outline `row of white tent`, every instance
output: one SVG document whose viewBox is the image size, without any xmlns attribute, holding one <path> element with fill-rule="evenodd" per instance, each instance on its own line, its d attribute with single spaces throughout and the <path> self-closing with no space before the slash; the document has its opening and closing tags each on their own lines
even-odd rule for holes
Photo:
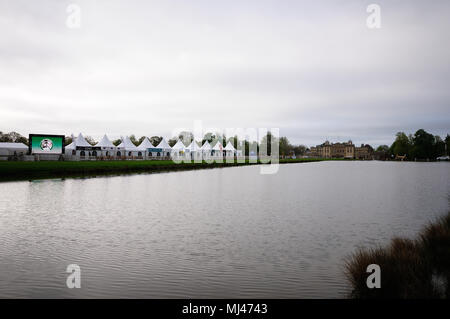
<svg viewBox="0 0 450 319">
<path fill-rule="evenodd" d="M 93 146 L 87 142 L 81 133 L 75 139 L 73 136 L 71 143 L 65 147 L 65 152 L 66 156 L 87 157 L 85 156 L 94 157 L 140 157 L 144 158 L 151 157 L 177 157 L 188 156 L 192 158 L 196 158 L 221 157 L 242 156 L 242 151 L 235 149 L 230 141 L 224 148 L 219 140 L 215 144 L 213 148 L 207 140 L 201 147 L 194 140 L 189 146 L 185 146 L 180 139 L 172 148 L 163 137 L 158 146 L 154 146 L 147 137 L 137 146 L 133 144 L 129 137 L 122 138 L 121 143 L 116 147 L 105 134 L 101 140 Z"/>
</svg>

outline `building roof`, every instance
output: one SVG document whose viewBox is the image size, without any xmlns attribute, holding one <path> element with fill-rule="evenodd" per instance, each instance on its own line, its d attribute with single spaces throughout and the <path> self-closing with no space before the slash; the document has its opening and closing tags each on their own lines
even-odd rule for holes
<svg viewBox="0 0 450 319">
<path fill-rule="evenodd" d="M 172 149 L 169 144 L 168 144 L 164 138 L 162 138 L 162 139 L 158 145 L 157 144 L 156 148 L 167 149 Z"/>
<path fill-rule="evenodd" d="M 229 141 L 226 146 L 225 149 L 227 151 L 234 151 L 236 150 L 233 145 L 232 145 L 230 141 Z"/>
<path fill-rule="evenodd" d="M 73 135 L 72 136 L 72 141 L 69 145 L 65 146 L 65 149 L 68 150 L 75 150 L 77 146 L 84 147 L 91 147 L 92 145 L 87 142 L 81 133 L 75 139 Z"/>
<path fill-rule="evenodd" d="M 66 152 L 68 150 L 75 150 L 76 146 L 75 144 L 75 140 L 74 139 L 71 143 L 66 146 L 65 147 Z"/>
<path fill-rule="evenodd" d="M 216 151 L 223 151 L 223 146 L 220 141 L 217 141 L 212 149 Z"/>
<path fill-rule="evenodd" d="M 201 149 L 198 145 L 196 141 L 194 139 L 189 146 L 186 148 L 188 149 L 192 152 L 193 151 L 200 151 Z"/>
<path fill-rule="evenodd" d="M 186 149 L 186 147 L 182 141 L 180 140 L 176 141 L 178 142 L 171 148 L 174 150 L 182 151 Z"/>
<path fill-rule="evenodd" d="M 78 136 L 75 140 L 75 146 L 86 147 L 91 147 L 92 145 L 87 142 L 81 133 L 80 132 Z"/>
<path fill-rule="evenodd" d="M 99 142 L 94 146 L 98 147 L 102 147 L 115 148 L 115 146 L 109 139 L 106 134 L 105 134 L 100 142 Z"/>
<path fill-rule="evenodd" d="M 124 138 L 122 138 L 122 142 L 116 147 L 121 148 L 122 148 L 126 151 L 137 151 L 138 149 L 131 141 L 129 137 L 127 136 Z"/>
<path fill-rule="evenodd" d="M 5 149 L 15 149 L 19 150 L 24 149 L 28 149 L 28 146 L 22 143 L 3 142 L 0 142 L 0 148 Z"/>
<path fill-rule="evenodd" d="M 202 145 L 201 149 L 207 151 L 212 149 L 212 148 L 209 142 L 208 141 L 204 141 L 206 142 Z"/>
<path fill-rule="evenodd" d="M 154 148 L 154 147 L 150 140 L 146 137 L 145 138 L 138 147 L 139 150 L 147 150 L 149 148 Z"/>
</svg>

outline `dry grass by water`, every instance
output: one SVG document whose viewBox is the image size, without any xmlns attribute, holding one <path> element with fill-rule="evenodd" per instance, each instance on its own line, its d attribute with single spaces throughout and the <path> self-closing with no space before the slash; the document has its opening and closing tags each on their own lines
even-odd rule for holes
<svg viewBox="0 0 450 319">
<path fill-rule="evenodd" d="M 409 299 L 426 298 L 450 298 L 450 212 L 445 216 L 427 226 L 423 230 L 415 240 L 396 238 L 392 240 L 389 246 L 372 249 L 361 249 L 354 253 L 346 262 L 346 275 L 352 287 L 351 298 L 405 298 Z M 381 271 L 381 288 L 368 289 L 366 281 L 369 274 L 366 270 L 369 264 L 379 264 Z"/>
</svg>

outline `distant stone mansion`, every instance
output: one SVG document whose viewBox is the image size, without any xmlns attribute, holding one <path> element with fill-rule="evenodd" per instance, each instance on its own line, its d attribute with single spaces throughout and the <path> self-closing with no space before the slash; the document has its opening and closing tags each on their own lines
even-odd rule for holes
<svg viewBox="0 0 450 319">
<path fill-rule="evenodd" d="M 327 141 L 322 144 L 310 148 L 308 155 L 312 157 L 329 158 L 337 158 L 360 159 L 373 159 L 373 155 L 374 151 L 372 147 L 367 144 L 363 144 L 359 147 L 356 146 L 350 141 L 342 143 L 331 143 Z"/>
</svg>

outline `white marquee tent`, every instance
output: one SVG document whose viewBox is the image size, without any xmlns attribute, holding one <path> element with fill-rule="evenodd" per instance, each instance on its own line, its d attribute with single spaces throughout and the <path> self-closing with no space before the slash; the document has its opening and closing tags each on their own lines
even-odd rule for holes
<svg viewBox="0 0 450 319">
<path fill-rule="evenodd" d="M 172 149 L 168 143 L 166 142 L 165 138 L 162 138 L 162 139 L 158 145 L 156 147 L 157 149 L 161 149 L 162 151 L 162 156 L 169 157 L 170 157 L 172 150 Z"/>
<path fill-rule="evenodd" d="M 22 143 L 1 142 L 0 145 L 0 159 L 5 159 L 5 160 L 9 157 L 7 156 L 18 155 L 26 155 L 28 151 L 28 146 Z"/>
<path fill-rule="evenodd" d="M 65 156 L 75 156 L 79 157 L 92 156 L 97 156 L 97 151 L 93 150 L 96 148 L 92 146 L 92 145 L 88 143 L 81 133 L 79 133 L 78 137 L 74 138 L 72 134 L 72 143 L 71 143 L 65 147 Z"/>
<path fill-rule="evenodd" d="M 159 144 L 156 146 L 152 146 L 149 151 L 149 156 L 160 157 L 170 157 L 171 155 L 172 148 L 170 146 L 163 137 Z"/>
<path fill-rule="evenodd" d="M 65 154 L 68 155 L 72 154 L 73 151 L 75 151 L 76 147 L 75 139 L 72 136 L 72 141 L 69 145 L 65 146 Z"/>
<path fill-rule="evenodd" d="M 149 149 L 154 148 L 153 144 L 152 144 L 148 138 L 149 137 L 145 137 L 145 138 L 138 147 L 137 147 L 139 151 L 141 151 L 142 154 L 145 154 L 145 157 L 149 156 L 150 158 L 152 155 L 152 154 L 149 150 Z"/>
<path fill-rule="evenodd" d="M 209 142 L 207 141 L 205 141 L 205 142 L 201 148 L 202 152 L 203 152 L 203 156 L 204 158 L 208 158 L 211 157 L 212 149 L 212 148 Z"/>
<path fill-rule="evenodd" d="M 202 151 L 201 146 L 200 148 L 195 140 L 193 140 L 190 145 L 186 148 L 186 151 L 189 152 L 189 155 L 191 159 L 201 159 L 202 155 Z"/>
<path fill-rule="evenodd" d="M 116 147 L 123 149 L 123 150 L 125 154 L 120 154 L 127 157 L 131 157 L 142 156 L 142 152 L 138 150 L 138 149 L 132 142 L 128 136 L 124 137 L 126 138 L 122 138 L 122 142 Z M 138 154 L 140 153 L 141 155 Z"/>
<path fill-rule="evenodd" d="M 226 153 L 226 156 L 229 157 L 234 156 L 236 154 L 236 150 L 230 141 L 229 141 L 224 149 Z"/>
<path fill-rule="evenodd" d="M 110 141 L 106 134 L 105 134 L 101 140 L 95 146 L 95 147 L 99 147 L 101 148 L 100 153 L 103 156 L 113 156 L 117 155 L 115 153 L 116 148 L 114 144 Z"/>
<path fill-rule="evenodd" d="M 217 141 L 212 149 L 213 151 L 214 157 L 219 158 L 223 157 L 223 154 L 224 148 L 221 142 L 219 141 Z"/>
<path fill-rule="evenodd" d="M 172 155 L 176 156 L 176 157 L 185 155 L 186 147 L 184 144 L 181 140 L 178 140 L 176 144 L 172 147 Z"/>
<path fill-rule="evenodd" d="M 75 140 L 76 142 L 76 146 L 79 147 L 91 147 L 92 145 L 88 143 L 84 137 L 80 132 L 78 136 Z"/>
</svg>

